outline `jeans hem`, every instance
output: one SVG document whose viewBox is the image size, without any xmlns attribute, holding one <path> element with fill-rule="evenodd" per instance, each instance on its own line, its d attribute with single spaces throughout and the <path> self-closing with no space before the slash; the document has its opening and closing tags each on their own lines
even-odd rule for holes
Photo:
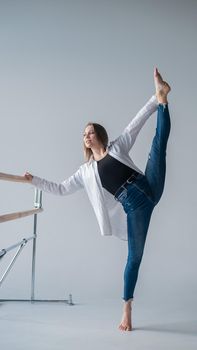
<svg viewBox="0 0 197 350">
<path fill-rule="evenodd" d="M 123 296 L 122 299 L 126 302 L 131 301 L 129 300 L 133 301 L 135 299 L 133 297 L 129 298 L 124 298 Z"/>
</svg>

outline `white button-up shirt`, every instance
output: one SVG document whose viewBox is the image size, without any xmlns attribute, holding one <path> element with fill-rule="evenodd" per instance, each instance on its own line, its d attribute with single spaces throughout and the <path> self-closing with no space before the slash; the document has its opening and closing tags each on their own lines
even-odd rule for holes
<svg viewBox="0 0 197 350">
<path fill-rule="evenodd" d="M 100 229 L 101 235 L 114 235 L 123 240 L 127 240 L 127 218 L 121 203 L 117 201 L 111 193 L 102 187 L 97 167 L 97 162 L 91 157 L 89 161 L 82 164 L 74 174 L 59 184 L 41 178 L 37 176 L 33 176 L 32 182 L 34 186 L 44 191 L 59 195 L 67 195 L 75 192 L 80 189 L 84 188 L 93 207 Z M 146 104 L 137 114 L 123 131 L 121 135 L 113 141 L 107 146 L 108 154 L 128 166 L 143 174 L 143 173 L 133 162 L 129 154 L 129 152 L 133 145 L 140 130 L 143 126 L 148 118 L 157 110 L 157 100 L 154 94 Z"/>
</svg>

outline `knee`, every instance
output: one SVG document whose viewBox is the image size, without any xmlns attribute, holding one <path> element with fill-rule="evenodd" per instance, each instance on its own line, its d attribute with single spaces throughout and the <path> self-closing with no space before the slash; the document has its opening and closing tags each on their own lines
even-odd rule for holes
<svg viewBox="0 0 197 350">
<path fill-rule="evenodd" d="M 142 255 L 134 255 L 136 256 L 131 255 L 133 256 L 128 256 L 127 263 L 127 268 L 130 270 L 137 270 L 139 267 L 142 259 Z"/>
</svg>

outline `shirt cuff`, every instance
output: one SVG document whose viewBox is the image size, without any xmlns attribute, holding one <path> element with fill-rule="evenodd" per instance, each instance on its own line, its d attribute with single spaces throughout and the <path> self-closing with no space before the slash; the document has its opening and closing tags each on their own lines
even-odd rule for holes
<svg viewBox="0 0 197 350">
<path fill-rule="evenodd" d="M 41 178 L 37 176 L 33 176 L 32 183 L 35 187 L 36 186 L 39 185 L 42 179 Z"/>
<path fill-rule="evenodd" d="M 157 105 L 158 105 L 158 101 L 156 95 L 154 95 L 150 98 L 150 102 L 152 102 L 156 104 Z"/>
</svg>

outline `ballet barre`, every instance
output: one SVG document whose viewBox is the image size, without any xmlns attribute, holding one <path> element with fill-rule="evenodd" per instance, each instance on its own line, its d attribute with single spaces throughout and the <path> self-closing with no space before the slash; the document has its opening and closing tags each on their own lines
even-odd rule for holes
<svg viewBox="0 0 197 350">
<path fill-rule="evenodd" d="M 20 242 L 13 245 L 5 249 L 2 249 L 0 252 L 0 258 L 2 258 L 8 252 L 18 247 L 19 245 L 19 248 L 14 256 L 11 261 L 7 268 L 3 274 L 0 280 L 0 287 L 1 285 L 11 269 L 14 264 L 16 260 L 16 259 L 21 252 L 24 247 L 28 242 L 29 241 L 35 238 L 33 235 L 32 237 L 26 238 L 25 238 L 21 241 Z"/>
<path fill-rule="evenodd" d="M 0 223 L 3 223 L 9 221 L 23 218 L 29 216 L 34 216 L 33 231 L 33 235 L 27 238 L 21 239 L 23 240 L 10 246 L 6 248 L 0 250 L 0 260 L 2 260 L 5 255 L 9 252 L 17 248 L 18 248 L 15 254 L 3 274 L 0 278 L 0 287 L 11 269 L 22 250 L 26 245 L 29 241 L 33 241 L 32 249 L 32 256 L 31 279 L 31 299 L 0 299 L 0 302 L 14 301 L 19 301 L 44 302 L 61 302 L 65 303 L 69 305 L 74 305 L 72 298 L 72 294 L 69 294 L 68 300 L 63 299 L 58 300 L 44 299 L 35 299 L 35 278 L 36 256 L 37 230 L 37 215 L 43 211 L 42 202 L 42 191 L 36 188 L 35 187 L 34 203 L 34 207 L 33 209 L 17 212 L 0 215 Z M 7 181 L 27 183 L 31 183 L 23 176 L 8 174 L 0 172 L 0 180 Z"/>
<path fill-rule="evenodd" d="M 0 258 L 2 259 L 6 254 L 8 252 L 18 247 L 19 247 L 17 251 L 0 279 L 0 287 L 13 266 L 17 258 L 27 243 L 31 240 L 33 240 L 32 262 L 31 283 L 31 301 L 35 301 L 35 269 L 36 255 L 37 223 L 37 215 L 43 211 L 42 204 L 42 191 L 35 189 L 34 202 L 34 209 L 0 215 L 0 223 L 3 223 L 12 220 L 20 219 L 29 216 L 34 216 L 33 232 L 33 236 L 28 238 L 24 238 L 21 242 L 15 244 L 5 249 L 0 250 Z M 0 173 L 0 180 L 16 182 L 28 182 L 26 178 L 23 176 L 14 175 L 10 174 Z"/>
<path fill-rule="evenodd" d="M 12 213 L 1 215 L 0 216 L 0 223 L 8 221 L 14 220 L 28 216 L 37 214 L 43 211 L 43 209 L 41 208 L 37 209 L 35 209 L 19 212 Z"/>
<path fill-rule="evenodd" d="M 15 182 L 26 182 L 26 183 L 28 182 L 26 178 L 24 177 L 26 176 L 21 176 L 9 174 L 3 173 L 0 172 L 0 180 L 10 181 Z"/>
</svg>

